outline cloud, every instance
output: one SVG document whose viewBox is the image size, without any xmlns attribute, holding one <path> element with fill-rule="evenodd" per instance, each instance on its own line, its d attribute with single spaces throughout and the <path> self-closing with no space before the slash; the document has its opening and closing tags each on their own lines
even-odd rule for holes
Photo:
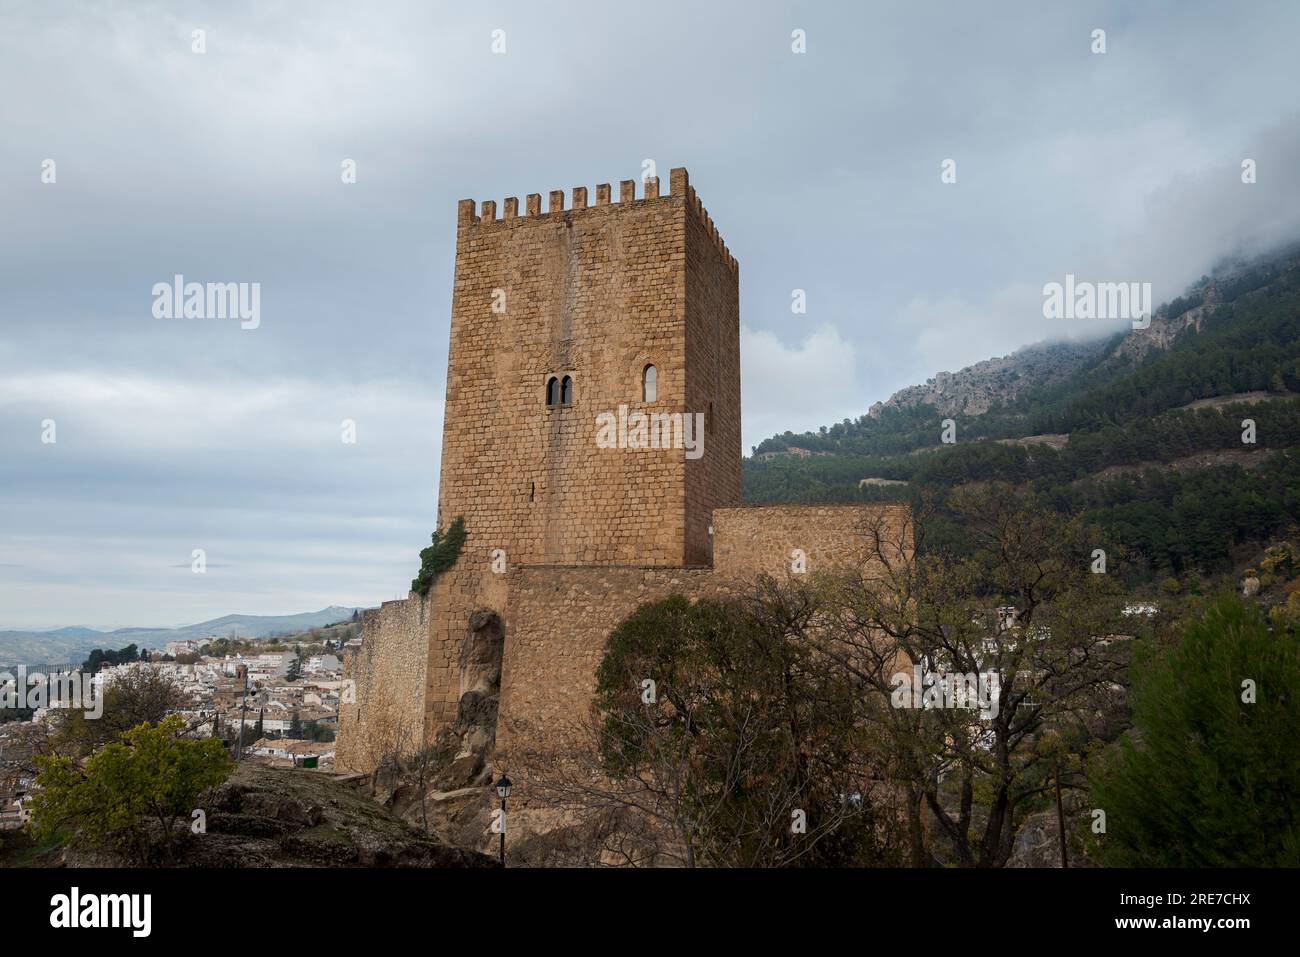
<svg viewBox="0 0 1300 957">
<path fill-rule="evenodd" d="M 144 624 L 375 601 L 401 593 L 433 522 L 454 260 L 456 203 L 635 178 L 648 157 L 662 170 L 683 164 L 741 267 L 744 444 L 857 416 L 898 388 L 1043 338 L 1096 333 L 1042 320 L 1040 287 L 1065 275 L 1148 280 L 1168 299 L 1220 257 L 1287 237 L 1297 226 L 1296 6 L 1260 1 L 1247 16 L 1225 16 L 1218 6 L 1012 3 L 1003 6 L 669 1 L 654 10 L 589 1 L 548 8 L 522 1 L 459 9 L 412 0 L 371 5 L 325 0 L 310 5 L 144 0 L 130 4 L 7 4 L 0 40 L 0 83 L 6 91 L 0 169 L 0 528 L 0 588 L 6 624 L 76 620 Z M 153 319 L 151 287 L 179 272 L 192 280 L 260 282 L 262 325 Z M 201 542 L 217 567 L 201 582 L 179 567 Z M 1108 29 L 1108 53 L 1090 55 L 1088 37 L 1099 23 Z M 1241 158 L 1258 159 L 1259 183 L 1240 184 Z M 792 288 L 807 290 L 808 315 L 790 316 Z M 358 445 L 339 443 L 341 419 L 357 420 Z M 958 184 L 939 183 L 942 159 L 958 161 Z M 58 445 L 38 442 L 45 417 L 57 420 Z M 789 52 L 793 28 L 807 30 L 808 53 Z M 40 182 L 43 159 L 57 160 L 57 184 Z M 207 53 L 191 53 L 192 29 L 206 29 Z M 357 183 L 341 183 L 340 163 L 356 160 Z M 508 53 L 492 54 L 493 30 L 506 30 Z"/>
<path fill-rule="evenodd" d="M 1180 175 L 1150 192 L 1145 201 L 1143 228 L 1130 234 L 1121 250 L 1169 294 L 1158 294 L 1158 298 L 1169 299 L 1183 292 L 1182 285 L 1208 271 L 1225 258 L 1249 258 L 1300 238 L 1300 183 L 1296 183 L 1300 162 L 1300 113 L 1294 113 L 1282 122 L 1259 129 L 1230 149 L 1221 150 L 1216 162 L 1194 172 Z M 1244 160 L 1254 160 L 1257 182 L 1242 182 Z"/>
<path fill-rule="evenodd" d="M 905 301 L 895 313 L 896 325 L 915 332 L 905 344 L 903 364 L 910 368 L 952 372 L 981 358 L 1004 355 L 1025 344 L 1044 340 L 1097 338 L 1127 329 L 1126 321 L 1045 319 L 1042 313 L 1044 283 L 1063 282 L 1067 273 L 1091 282 L 1151 282 L 1155 306 L 1183 294 L 1191 283 L 1228 258 L 1249 258 L 1300 238 L 1300 192 L 1291 172 L 1300 168 L 1300 116 L 1259 131 L 1241 152 L 1155 185 L 1148 192 L 1134 193 L 1128 180 L 1120 180 L 1113 197 L 1126 214 L 1112 216 L 1112 206 L 1102 207 L 1091 221 L 1078 223 L 1085 235 L 1103 226 L 1111 232 L 1110 242 L 1084 248 L 1071 243 L 1057 249 L 1037 270 L 1013 269 L 1022 279 L 984 292 L 924 291 Z M 1242 183 L 1241 162 L 1250 157 L 1270 177 L 1253 184 Z M 1151 172 L 1139 178 L 1150 185 Z M 889 357 L 891 363 L 899 362 L 897 351 Z"/>
<path fill-rule="evenodd" d="M 328 381 L 286 378 L 269 385 L 253 377 L 230 377 L 218 382 L 195 382 L 162 375 L 105 377 L 82 370 L 17 376 L 0 381 L 0 446 L 6 453 L 0 472 L 6 492 L 0 503 L 0 605 L 10 610 L 6 627 L 44 627 L 68 622 L 62 615 L 137 624 L 201 620 L 234 611 L 290 613 L 339 602 L 366 604 L 400 591 L 434 523 L 441 404 L 431 393 L 400 382 L 373 382 L 342 388 Z M 207 574 L 190 573 L 192 551 L 200 547 L 207 554 Z M 43 420 L 56 422 L 55 443 L 42 443 Z M 343 419 L 355 423 L 356 443 L 344 443 Z"/>
<path fill-rule="evenodd" d="M 852 414 L 861 414 L 862 395 L 856 379 L 856 347 L 844 338 L 834 325 L 824 324 L 812 330 L 796 346 L 787 346 L 773 333 L 741 326 L 743 448 L 746 452 L 765 438 L 786 430 L 798 432 L 834 422 Z"/>
</svg>

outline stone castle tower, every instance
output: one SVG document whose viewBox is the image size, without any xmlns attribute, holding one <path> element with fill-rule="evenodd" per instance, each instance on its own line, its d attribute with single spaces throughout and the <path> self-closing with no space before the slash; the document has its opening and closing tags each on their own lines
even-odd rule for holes
<svg viewBox="0 0 1300 957">
<path fill-rule="evenodd" d="M 896 506 L 741 506 L 739 269 L 681 168 L 671 170 L 667 195 L 649 177 L 638 200 L 635 181 L 622 181 L 616 203 L 608 185 L 598 185 L 591 205 L 585 187 L 575 188 L 569 210 L 562 191 L 552 191 L 544 214 L 539 193 L 504 202 L 500 219 L 495 202 L 459 202 L 438 518 L 440 528 L 463 516 L 468 537 L 456 566 L 438 576 L 428 594 L 391 602 L 364 614 L 362 643 L 344 659 L 353 697 L 340 707 L 337 764 L 364 771 L 393 748 L 414 749 L 470 712 L 485 695 L 500 696 L 494 743 L 500 755 L 510 746 L 511 721 L 549 730 L 581 716 L 588 704 L 609 630 L 641 604 L 672 594 L 723 595 L 759 573 L 786 574 L 795 548 L 808 568 L 853 560 L 862 545 L 861 522 L 882 510 L 905 525 L 907 510 Z"/>
<path fill-rule="evenodd" d="M 646 180 L 643 199 L 634 199 L 635 181 L 621 183 L 619 203 L 612 203 L 609 185 L 597 186 L 594 206 L 588 204 L 586 188 L 574 189 L 571 210 L 562 191 L 551 192 L 548 213 L 540 212 L 540 195 L 529 195 L 523 217 L 511 198 L 498 220 L 495 202 L 485 202 L 478 216 L 472 199 L 460 202 L 439 504 L 440 526 L 462 514 L 476 544 L 503 550 L 510 563 L 687 565 L 710 563 L 712 552 L 709 530 L 712 508 L 740 502 L 739 270 L 681 169 L 673 169 L 667 196 L 659 195 L 658 179 Z M 617 416 L 622 405 L 629 412 L 703 414 L 703 453 L 698 459 L 651 450 L 598 449 L 596 416 L 604 411 Z"/>
</svg>

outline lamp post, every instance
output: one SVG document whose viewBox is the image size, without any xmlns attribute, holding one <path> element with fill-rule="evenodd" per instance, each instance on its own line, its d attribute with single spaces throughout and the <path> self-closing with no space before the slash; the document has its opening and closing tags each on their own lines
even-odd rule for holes
<svg viewBox="0 0 1300 957">
<path fill-rule="evenodd" d="M 501 867 L 505 868 L 505 839 L 507 798 L 511 795 L 512 783 L 504 773 L 495 785 L 497 793 L 501 801 L 500 836 L 500 859 Z"/>
</svg>

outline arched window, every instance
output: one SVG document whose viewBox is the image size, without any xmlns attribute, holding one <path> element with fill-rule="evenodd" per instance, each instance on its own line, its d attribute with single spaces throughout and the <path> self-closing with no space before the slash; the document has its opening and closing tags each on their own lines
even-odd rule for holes
<svg viewBox="0 0 1300 957">
<path fill-rule="evenodd" d="M 573 393 L 573 384 L 571 376 L 565 376 L 562 381 L 561 390 L 561 405 L 572 405 Z"/>
<path fill-rule="evenodd" d="M 643 401 L 648 402 L 652 402 L 656 401 L 657 395 L 657 371 L 655 365 L 650 364 L 645 367 L 643 374 Z"/>
<path fill-rule="evenodd" d="M 552 377 L 547 381 L 546 394 L 546 402 L 547 406 L 552 406 L 556 405 L 558 397 L 558 378 Z"/>
</svg>

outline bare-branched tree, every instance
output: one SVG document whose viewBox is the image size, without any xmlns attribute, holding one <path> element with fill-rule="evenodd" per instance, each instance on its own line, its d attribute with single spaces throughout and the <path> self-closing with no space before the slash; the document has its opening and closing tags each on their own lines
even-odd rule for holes
<svg viewBox="0 0 1300 957">
<path fill-rule="evenodd" d="M 996 485 L 960 489 L 948 504 L 964 533 L 965 549 L 927 548 L 925 533 L 935 517 L 931 505 L 915 515 L 915 533 L 877 517 L 864 529 L 869 555 L 860 573 L 816 584 L 821 616 L 805 636 L 840 664 L 874 705 L 864 711 L 876 724 L 887 777 L 905 791 L 911 863 L 920 867 L 934 862 L 924 840 L 924 816 L 928 813 L 961 866 L 1005 866 L 1027 803 L 1050 788 L 1060 765 L 1063 740 L 1082 748 L 1116 706 L 1124 669 L 1122 591 L 1115 575 L 1106 573 L 1101 541 L 1077 519 L 1058 516 L 1027 493 Z"/>
</svg>

